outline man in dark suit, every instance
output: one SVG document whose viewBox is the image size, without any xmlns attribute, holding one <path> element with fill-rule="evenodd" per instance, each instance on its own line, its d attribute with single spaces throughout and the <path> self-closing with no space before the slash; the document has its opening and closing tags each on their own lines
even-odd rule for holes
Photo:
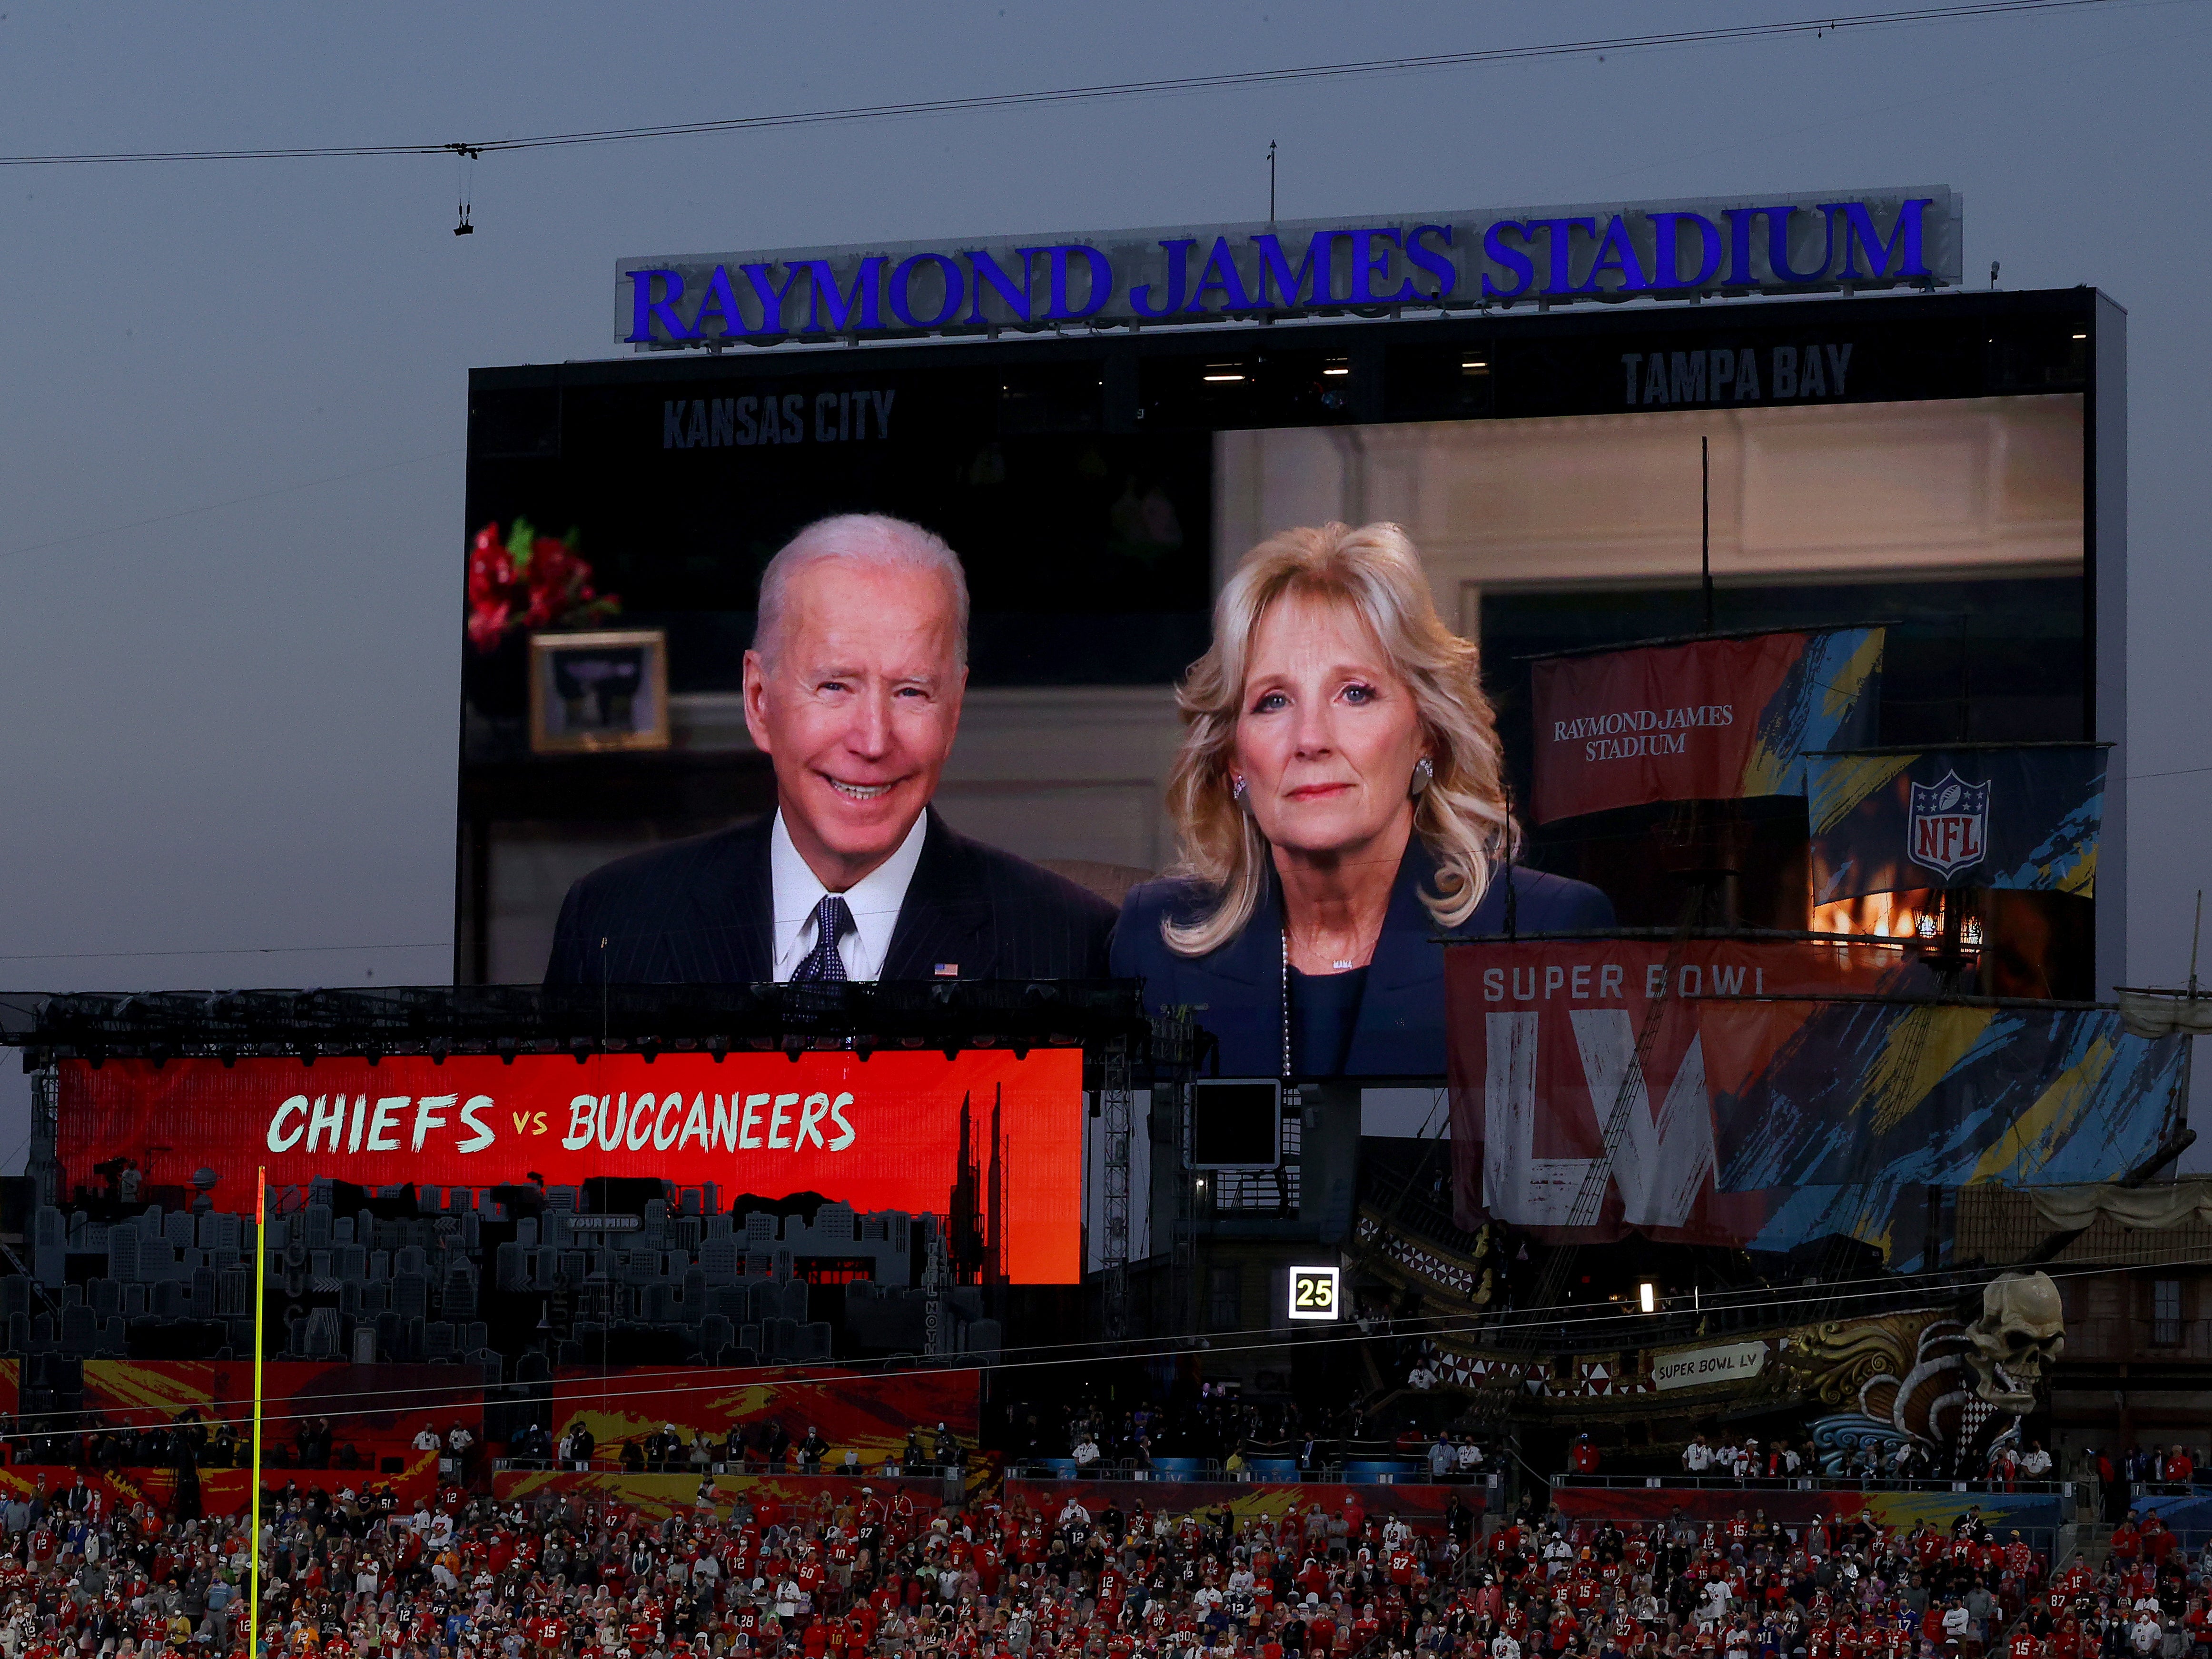
<svg viewBox="0 0 2212 1659">
<path fill-rule="evenodd" d="M 775 766 L 779 807 L 770 818 L 635 854 L 597 870 L 572 886 L 562 908 L 545 977 L 548 985 L 1020 977 L 1103 978 L 1114 908 L 1064 878 L 953 832 L 928 805 L 957 733 L 966 674 L 968 592 L 957 559 L 941 540 L 917 526 L 877 515 L 845 515 L 811 525 L 776 556 L 763 575 L 756 643 L 744 660 L 744 706 L 749 731 Z"/>
</svg>

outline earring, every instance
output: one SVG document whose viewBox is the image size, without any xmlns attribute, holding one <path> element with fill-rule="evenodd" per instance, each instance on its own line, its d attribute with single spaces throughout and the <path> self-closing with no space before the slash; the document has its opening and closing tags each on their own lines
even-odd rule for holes
<svg viewBox="0 0 2212 1659">
<path fill-rule="evenodd" d="M 1246 781 L 1242 775 L 1232 775 L 1232 799 L 1241 805 L 1246 801 L 1248 788 Z"/>
<path fill-rule="evenodd" d="M 1409 797 L 1417 797 L 1425 791 L 1433 781 L 1435 771 L 1433 762 L 1426 756 L 1416 761 L 1409 785 Z"/>
</svg>

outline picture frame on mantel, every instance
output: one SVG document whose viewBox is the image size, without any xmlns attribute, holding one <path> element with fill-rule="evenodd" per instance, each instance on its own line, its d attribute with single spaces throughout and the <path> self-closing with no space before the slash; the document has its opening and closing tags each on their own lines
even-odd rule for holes
<svg viewBox="0 0 2212 1659">
<path fill-rule="evenodd" d="M 551 755 L 666 749 L 671 743 L 665 632 L 660 629 L 534 633 L 531 637 L 528 670 L 530 749 L 533 754 Z"/>
</svg>

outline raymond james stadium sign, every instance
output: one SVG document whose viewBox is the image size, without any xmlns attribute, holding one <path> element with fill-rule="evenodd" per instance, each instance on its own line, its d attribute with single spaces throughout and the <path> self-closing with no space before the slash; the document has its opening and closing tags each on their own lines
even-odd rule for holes
<svg viewBox="0 0 2212 1659">
<path fill-rule="evenodd" d="M 1946 186 L 1912 189 L 1387 217 L 1122 231 L 1117 233 L 622 259 L 617 268 L 616 337 L 642 349 L 939 333 L 1139 325 L 1180 322 L 1577 302 L 1958 283 L 1962 271 L 1961 198 Z"/>
</svg>

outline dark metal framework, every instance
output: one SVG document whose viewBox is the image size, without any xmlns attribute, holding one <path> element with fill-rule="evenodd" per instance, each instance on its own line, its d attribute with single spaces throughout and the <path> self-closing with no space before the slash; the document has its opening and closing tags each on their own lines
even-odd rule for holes
<svg viewBox="0 0 2212 1659">
<path fill-rule="evenodd" d="M 1096 1055 L 1115 1051 L 1136 1060 L 1149 1056 L 1152 1027 L 1135 984 L 1123 981 L 941 981 L 814 985 L 610 986 L 584 988 L 514 986 L 0 995 L 0 1044 L 23 1048 L 27 1070 L 64 1058 L 87 1060 L 267 1056 L 424 1055 L 636 1052 L 649 1060 L 662 1052 L 799 1052 L 819 1048 L 935 1048 L 1079 1047 Z"/>
</svg>

